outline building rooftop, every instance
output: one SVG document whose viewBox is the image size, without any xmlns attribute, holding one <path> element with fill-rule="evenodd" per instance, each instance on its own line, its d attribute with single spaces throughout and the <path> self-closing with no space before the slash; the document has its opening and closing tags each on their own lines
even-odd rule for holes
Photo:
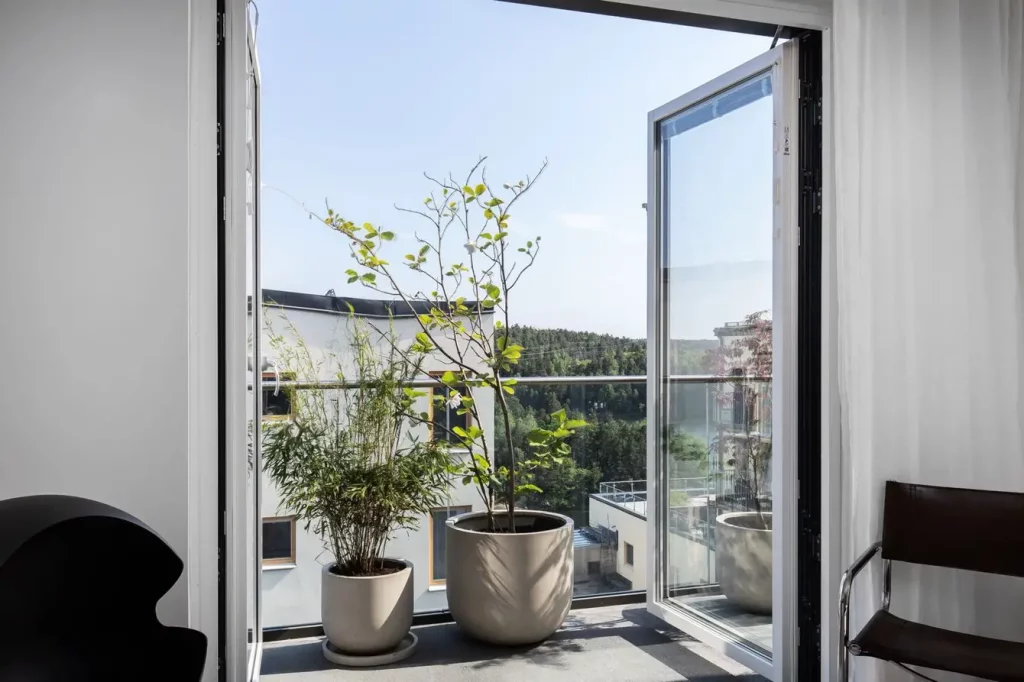
<svg viewBox="0 0 1024 682">
<path fill-rule="evenodd" d="M 329 295 L 323 295 L 268 289 L 263 289 L 263 300 L 265 305 L 294 309 L 310 310 L 344 315 L 353 314 L 358 316 L 383 318 L 394 317 L 410 317 L 428 313 L 433 305 L 444 306 L 421 300 L 406 302 L 399 300 L 358 298 Z M 473 309 L 476 305 L 476 301 L 464 301 L 465 305 Z M 482 313 L 486 315 L 493 315 L 493 309 L 483 308 Z"/>
</svg>

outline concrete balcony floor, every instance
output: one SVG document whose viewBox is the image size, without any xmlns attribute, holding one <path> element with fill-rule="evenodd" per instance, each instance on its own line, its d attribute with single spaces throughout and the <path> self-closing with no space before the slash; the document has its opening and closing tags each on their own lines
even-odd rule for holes
<svg viewBox="0 0 1024 682">
<path fill-rule="evenodd" d="M 368 669 L 344 669 L 331 665 L 321 655 L 321 638 L 267 643 L 264 648 L 261 679 L 267 682 L 411 682 L 481 680 L 489 682 L 561 681 L 698 682 L 767 682 L 764 678 L 649 615 L 642 604 L 584 609 L 571 612 L 563 628 L 546 642 L 532 647 L 506 648 L 488 646 L 465 639 L 453 623 L 416 627 L 419 638 L 418 651 L 409 659 L 391 667 Z"/>
</svg>

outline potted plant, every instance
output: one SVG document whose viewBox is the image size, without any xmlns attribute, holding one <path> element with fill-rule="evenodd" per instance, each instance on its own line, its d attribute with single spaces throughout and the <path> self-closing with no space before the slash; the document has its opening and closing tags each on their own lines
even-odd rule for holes
<svg viewBox="0 0 1024 682">
<path fill-rule="evenodd" d="M 508 376 L 525 350 L 510 339 L 509 295 L 534 263 L 540 248 L 540 237 L 512 242 L 510 229 L 511 210 L 533 186 L 545 167 L 534 177 L 503 186 L 504 196 L 488 183 L 481 158 L 462 181 L 428 178 L 435 187 L 417 209 L 399 209 L 426 220 L 430 225 L 428 237 L 415 236 L 416 248 L 402 258 L 408 272 L 402 273 L 385 258 L 386 244 L 394 239 L 394 233 L 369 223 L 356 224 L 328 208 L 323 222 L 349 239 L 356 266 L 347 271 L 349 283 L 359 282 L 377 292 L 429 310 L 418 316 L 419 331 L 409 352 L 440 354 L 452 368 L 435 378 L 441 389 L 436 400 L 452 400 L 458 413 L 472 416 L 465 425 L 452 428 L 448 438 L 469 453 L 460 471 L 464 484 L 475 486 L 485 510 L 451 518 L 446 525 L 447 600 L 453 618 L 469 636 L 491 643 L 511 645 L 539 642 L 560 628 L 570 608 L 573 590 L 573 526 L 571 518 L 556 513 L 519 508 L 518 503 L 524 494 L 542 492 L 533 479 L 539 470 L 564 464 L 570 448 L 565 440 L 585 422 L 568 418 L 564 410 L 555 413 L 548 428 L 537 428 L 529 434 L 529 453 L 514 447 L 509 399 L 515 390 L 515 380 Z M 488 426 L 496 418 L 510 448 L 506 461 L 498 461 Z M 488 417 L 482 407 L 493 402 L 499 409 Z"/>
<path fill-rule="evenodd" d="M 720 423 L 711 447 L 718 460 L 733 468 L 736 496 L 744 509 L 719 514 L 716 519 L 715 534 L 716 573 L 722 592 L 731 601 L 749 612 L 770 614 L 772 609 L 772 513 L 766 508 L 769 504 L 772 441 L 771 432 L 772 322 L 765 310 L 747 316 L 736 330 L 740 334 L 711 353 L 718 376 L 731 381 L 719 383 L 718 404 L 732 414 L 728 423 Z"/>
<path fill-rule="evenodd" d="M 351 356 L 336 374 L 353 385 L 334 394 L 321 388 L 290 390 L 295 412 L 294 420 L 266 423 L 263 450 L 264 468 L 278 488 L 282 506 L 322 538 L 331 560 L 322 567 L 322 621 L 325 634 L 324 653 L 329 660 L 355 665 L 397 660 L 411 653 L 416 639 L 409 635 L 414 609 L 413 566 L 408 560 L 386 557 L 386 544 L 400 529 L 414 529 L 431 508 L 447 504 L 451 485 L 452 463 L 443 444 L 412 439 L 408 430 L 413 402 L 407 392 L 409 379 L 420 373 L 421 353 L 397 353 L 391 336 L 382 344 L 375 344 L 367 328 L 351 317 Z M 316 362 L 291 325 L 292 339 L 272 335 L 271 342 L 283 367 L 310 384 L 320 380 L 323 361 Z"/>
</svg>

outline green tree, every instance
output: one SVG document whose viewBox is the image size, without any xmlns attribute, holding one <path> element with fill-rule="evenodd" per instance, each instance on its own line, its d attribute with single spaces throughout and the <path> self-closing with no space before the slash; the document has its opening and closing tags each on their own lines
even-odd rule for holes
<svg viewBox="0 0 1024 682">
<path fill-rule="evenodd" d="M 526 348 L 510 336 L 510 299 L 521 278 L 532 268 L 540 250 L 540 237 L 512 239 L 512 209 L 531 190 L 546 167 L 546 161 L 536 175 L 496 190 L 487 180 L 482 158 L 462 180 L 428 178 L 435 186 L 419 207 L 398 209 L 426 220 L 431 227 L 427 237 L 413 235 L 419 247 L 403 256 L 404 273 L 399 284 L 399 268 L 388 260 L 387 244 L 395 239 L 394 233 L 370 222 L 358 223 L 344 218 L 328 206 L 323 222 L 349 240 L 355 267 L 346 271 L 349 283 L 359 282 L 374 291 L 396 298 L 412 310 L 415 302 L 429 311 L 416 317 L 420 329 L 410 347 L 401 352 L 441 355 L 452 368 L 436 379 L 444 389 L 434 399 L 442 402 L 451 394 L 458 413 L 472 415 L 471 425 L 451 428 L 449 436 L 471 453 L 463 472 L 463 483 L 474 485 L 486 507 L 490 530 L 496 531 L 495 505 L 505 502 L 508 531 L 516 532 L 515 509 L 518 497 L 539 490 L 534 482 L 535 471 L 559 464 L 570 451 L 566 440 L 586 422 L 569 417 L 564 409 L 552 412 L 547 427 L 537 427 L 529 433 L 527 449 L 519 448 L 513 432 L 513 412 L 510 402 L 516 381 L 512 378 Z M 492 421 L 481 417 L 479 406 L 480 391 L 493 392 L 498 409 L 497 429 L 504 432 L 508 456 L 502 465 L 492 451 L 483 428 Z M 409 390 L 410 398 L 426 394 Z M 416 284 L 405 284 L 410 273 Z M 465 252 L 462 260 L 452 257 Z"/>
</svg>

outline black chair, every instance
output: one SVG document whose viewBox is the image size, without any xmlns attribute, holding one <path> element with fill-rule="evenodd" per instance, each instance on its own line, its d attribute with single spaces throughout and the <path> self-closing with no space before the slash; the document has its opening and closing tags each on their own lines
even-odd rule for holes
<svg viewBox="0 0 1024 682">
<path fill-rule="evenodd" d="M 137 519 L 113 507 L 78 497 L 43 495 L 0 501 L 0 679 L 22 682 L 164 680 L 179 682 L 199 682 L 205 665 L 207 640 L 204 634 L 185 628 L 165 627 L 156 618 L 155 605 L 181 575 L 184 564 L 163 540 Z"/>
<path fill-rule="evenodd" d="M 866 656 L 891 662 L 920 679 L 933 680 L 908 666 L 960 673 L 998 682 L 1024 682 L 1024 643 L 982 637 L 921 624 L 895 616 L 889 611 L 891 590 L 891 564 L 896 561 L 1019 577 L 1024 575 L 1024 494 L 928 486 L 887 481 L 885 491 L 882 539 L 863 553 L 842 577 L 839 606 L 840 628 L 839 680 L 848 682 L 850 656 Z M 882 560 L 883 584 L 881 607 L 851 642 L 849 635 L 849 602 L 853 579 L 880 552 Z"/>
</svg>

